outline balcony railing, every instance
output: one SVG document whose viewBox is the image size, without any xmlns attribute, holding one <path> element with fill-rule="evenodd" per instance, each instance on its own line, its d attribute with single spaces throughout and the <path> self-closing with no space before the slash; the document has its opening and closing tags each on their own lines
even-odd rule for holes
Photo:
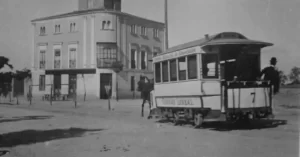
<svg viewBox="0 0 300 157">
<path fill-rule="evenodd" d="M 60 60 L 55 60 L 54 63 L 54 69 L 60 69 Z"/>
<path fill-rule="evenodd" d="M 97 61 L 97 67 L 100 68 L 112 68 L 112 64 L 118 60 L 116 59 L 106 59 L 98 58 Z"/>
<path fill-rule="evenodd" d="M 40 69 L 45 69 L 45 61 L 40 61 L 40 67 L 39 65 Z"/>
<path fill-rule="evenodd" d="M 69 60 L 69 68 L 76 68 L 76 60 Z"/>
</svg>

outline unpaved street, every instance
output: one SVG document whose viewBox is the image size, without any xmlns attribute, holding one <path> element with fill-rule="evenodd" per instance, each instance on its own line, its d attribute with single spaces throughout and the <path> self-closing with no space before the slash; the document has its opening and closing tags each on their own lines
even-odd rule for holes
<svg viewBox="0 0 300 157">
<path fill-rule="evenodd" d="M 110 157 L 188 157 L 241 157 L 239 156 L 248 157 L 258 156 L 271 157 L 280 157 L 284 156 L 291 157 L 298 156 L 299 142 L 298 123 L 297 110 L 279 109 L 276 118 L 277 120 L 271 123 L 260 123 L 248 128 L 238 128 L 225 124 L 207 123 L 202 129 L 193 129 L 190 125 L 178 126 L 174 126 L 170 123 L 159 123 L 154 120 L 149 120 L 139 117 L 139 108 L 130 106 L 121 108 L 110 113 L 104 108 L 97 110 L 98 114 L 85 114 L 73 112 L 60 113 L 48 110 L 43 112 L 41 109 L 0 106 L 0 119 L 0 132 L 2 135 L 0 138 L 0 150 L 10 150 L 9 157 L 31 157 L 35 156 L 52 157 L 56 156 L 73 157 L 93 157 L 97 156 Z"/>
</svg>

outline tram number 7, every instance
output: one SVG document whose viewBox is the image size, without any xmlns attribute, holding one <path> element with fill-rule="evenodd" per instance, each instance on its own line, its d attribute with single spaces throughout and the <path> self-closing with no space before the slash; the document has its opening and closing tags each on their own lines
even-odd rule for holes
<svg viewBox="0 0 300 157">
<path fill-rule="evenodd" d="M 252 103 L 256 102 L 255 101 L 255 97 L 256 93 L 254 91 L 253 93 L 249 94 L 254 96 L 253 97 Z"/>
</svg>

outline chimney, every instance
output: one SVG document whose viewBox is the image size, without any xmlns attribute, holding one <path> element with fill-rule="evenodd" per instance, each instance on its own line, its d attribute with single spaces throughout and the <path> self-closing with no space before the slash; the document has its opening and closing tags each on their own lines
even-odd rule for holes
<svg viewBox="0 0 300 157">
<path fill-rule="evenodd" d="M 208 40 L 209 40 L 209 35 L 207 34 L 205 34 L 205 39 Z"/>
</svg>

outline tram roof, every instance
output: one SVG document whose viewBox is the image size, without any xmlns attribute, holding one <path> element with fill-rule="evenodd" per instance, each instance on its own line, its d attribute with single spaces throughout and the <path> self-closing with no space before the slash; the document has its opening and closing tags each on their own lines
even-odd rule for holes
<svg viewBox="0 0 300 157">
<path fill-rule="evenodd" d="M 254 40 L 249 39 L 242 35 L 242 34 L 235 32 L 223 32 L 211 36 L 202 38 L 203 39 L 196 40 L 186 43 L 169 48 L 166 52 L 159 54 L 160 55 L 161 55 L 177 51 L 193 47 L 198 46 L 219 45 L 237 44 L 246 45 L 260 45 L 262 48 L 268 46 L 272 46 L 273 44 L 271 43 Z M 226 37 L 224 38 L 222 37 L 228 35 L 235 36 L 231 38 Z"/>
</svg>

